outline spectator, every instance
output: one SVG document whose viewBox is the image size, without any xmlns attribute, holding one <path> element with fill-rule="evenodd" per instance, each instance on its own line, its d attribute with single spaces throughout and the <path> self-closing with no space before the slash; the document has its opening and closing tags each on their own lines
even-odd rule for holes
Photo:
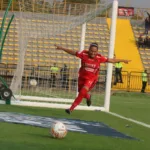
<svg viewBox="0 0 150 150">
<path fill-rule="evenodd" d="M 148 40 L 148 48 L 150 48 L 150 37 Z"/>
<path fill-rule="evenodd" d="M 139 49 L 141 46 L 144 47 L 144 41 L 142 37 L 142 35 L 140 35 L 138 39 L 138 45 Z"/>
<path fill-rule="evenodd" d="M 51 85 L 52 87 L 56 87 L 56 79 L 59 69 L 56 65 L 56 63 L 54 63 L 54 65 L 50 68 L 51 74 Z"/>
<path fill-rule="evenodd" d="M 122 76 L 122 72 L 121 74 L 122 70 L 122 63 L 121 62 L 117 62 L 116 64 L 115 62 L 115 80 L 114 85 L 116 85 L 118 83 L 123 83 Z M 115 59 L 115 56 L 114 57 Z"/>
<path fill-rule="evenodd" d="M 150 21 L 150 16 L 149 12 L 146 11 L 149 19 Z"/>
<path fill-rule="evenodd" d="M 31 70 L 31 75 L 32 77 L 35 76 L 35 68 L 33 66 Z"/>
<path fill-rule="evenodd" d="M 150 40 L 148 36 L 146 36 L 146 38 L 144 40 L 144 45 L 146 48 L 150 46 L 149 42 L 150 44 Z"/>
<path fill-rule="evenodd" d="M 149 27 L 150 25 L 150 20 L 148 16 L 145 20 L 145 34 L 148 34 Z"/>
<path fill-rule="evenodd" d="M 142 86 L 141 93 L 145 93 L 145 90 L 147 85 L 148 77 L 147 70 L 145 70 L 142 74 Z"/>
<path fill-rule="evenodd" d="M 68 89 L 69 87 L 68 82 L 69 84 L 69 70 L 66 64 L 64 64 L 63 68 L 61 68 L 60 72 L 62 84 L 62 88 L 64 88 Z"/>
</svg>

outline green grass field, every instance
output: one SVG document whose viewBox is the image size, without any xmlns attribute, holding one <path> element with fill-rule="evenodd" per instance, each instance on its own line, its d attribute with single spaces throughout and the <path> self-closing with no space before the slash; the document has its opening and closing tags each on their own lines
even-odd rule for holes
<svg viewBox="0 0 150 150">
<path fill-rule="evenodd" d="M 134 140 L 122 139 L 115 138 L 103 136 L 97 136 L 89 134 L 84 134 L 73 132 L 69 132 L 65 139 L 60 140 L 51 138 L 49 134 L 49 130 L 45 128 L 40 128 L 38 127 L 21 125 L 8 123 L 4 123 L 0 122 L 0 150 L 35 150 L 85 150 L 128 150 L 126 149 L 133 150 L 150 150 L 150 129 L 134 123 L 124 120 L 103 112 L 95 111 L 94 112 L 88 111 L 75 111 L 70 115 L 65 114 L 64 109 L 50 109 L 46 108 L 26 107 L 14 106 L 4 105 L 0 105 L 0 111 L 2 112 L 6 111 L 7 112 L 17 112 L 36 115 L 53 117 L 78 119 L 92 121 L 97 121 L 102 122 L 119 131 L 126 134 L 140 139 L 139 141 Z M 149 115 L 150 111 L 150 96 L 144 94 L 138 93 L 118 93 L 113 95 L 111 99 L 111 111 L 130 118 L 140 121 L 144 123 L 150 124 L 150 119 Z M 126 127 L 127 123 L 131 127 Z"/>
</svg>

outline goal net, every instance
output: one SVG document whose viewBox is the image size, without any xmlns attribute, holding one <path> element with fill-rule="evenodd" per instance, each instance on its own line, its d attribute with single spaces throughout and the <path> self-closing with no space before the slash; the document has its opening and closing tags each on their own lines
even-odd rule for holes
<svg viewBox="0 0 150 150">
<path fill-rule="evenodd" d="M 62 51 L 56 50 L 54 44 L 56 44 L 78 51 L 82 46 L 84 49 L 88 49 L 90 43 L 95 42 L 99 43 L 99 52 L 106 57 L 108 54 L 109 32 L 105 18 L 99 16 L 106 15 L 107 9 L 112 6 L 105 3 L 96 5 L 82 4 L 74 4 L 62 3 L 54 1 L 48 2 L 42 2 L 37 0 L 33 1 L 27 0 L 18 0 L 20 12 L 15 14 L 16 30 L 18 35 L 19 55 L 17 61 L 17 66 L 10 86 L 17 99 L 21 100 L 16 104 L 20 105 L 37 106 L 60 108 L 68 108 L 75 98 L 77 93 L 77 86 L 78 70 L 80 62 L 77 58 L 69 55 Z M 89 109 L 93 110 L 98 109 L 103 109 L 104 101 L 103 94 L 104 94 L 106 78 L 106 65 L 102 64 L 98 82 L 94 89 L 91 91 L 92 95 L 92 107 L 87 107 L 84 100 L 76 109 Z M 83 30 L 83 24 L 85 25 Z M 16 103 L 14 100 L 13 103 Z"/>
</svg>

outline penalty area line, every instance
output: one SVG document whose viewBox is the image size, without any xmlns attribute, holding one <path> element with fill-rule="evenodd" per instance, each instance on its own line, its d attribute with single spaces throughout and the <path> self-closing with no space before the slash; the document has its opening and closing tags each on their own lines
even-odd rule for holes
<svg viewBox="0 0 150 150">
<path fill-rule="evenodd" d="M 130 118 L 125 117 L 115 113 L 111 112 L 105 112 L 107 113 L 120 118 L 126 120 L 137 124 L 145 127 L 150 128 L 150 125 L 143 122 L 138 121 Z"/>
</svg>

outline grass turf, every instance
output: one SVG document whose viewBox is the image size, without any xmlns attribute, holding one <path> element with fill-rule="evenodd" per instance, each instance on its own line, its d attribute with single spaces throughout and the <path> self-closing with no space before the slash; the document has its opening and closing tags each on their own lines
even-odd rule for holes
<svg viewBox="0 0 150 150">
<path fill-rule="evenodd" d="M 131 136 L 138 138 L 141 141 L 138 141 L 123 139 L 114 138 L 102 136 L 97 136 L 89 134 L 84 134 L 72 132 L 69 132 L 66 138 L 61 140 L 57 140 L 50 137 L 49 133 L 49 129 L 35 127 L 15 124 L 4 123 L 0 122 L 0 149 L 3 150 L 11 149 L 12 150 L 28 150 L 32 149 L 41 150 L 47 150 L 52 149 L 57 150 L 61 149 L 62 150 L 79 150 L 83 149 L 90 150 L 125 150 L 129 149 L 136 150 L 150 150 L 150 144 L 149 142 L 150 138 L 150 129 L 141 126 L 119 118 L 110 115 L 106 113 L 97 111 L 93 112 L 89 111 L 76 111 L 69 115 L 65 114 L 64 110 L 43 108 L 25 107 L 14 106 L 4 105 L 0 105 L 0 111 L 15 112 L 21 112 L 21 113 L 52 117 L 77 119 L 102 122 L 118 130 L 119 131 Z M 148 115 L 150 111 L 150 105 L 149 96 L 136 93 L 120 93 L 112 96 L 111 103 L 111 111 L 116 112 L 120 114 L 146 123 L 150 122 Z M 127 123 L 131 127 L 126 127 Z"/>
</svg>

